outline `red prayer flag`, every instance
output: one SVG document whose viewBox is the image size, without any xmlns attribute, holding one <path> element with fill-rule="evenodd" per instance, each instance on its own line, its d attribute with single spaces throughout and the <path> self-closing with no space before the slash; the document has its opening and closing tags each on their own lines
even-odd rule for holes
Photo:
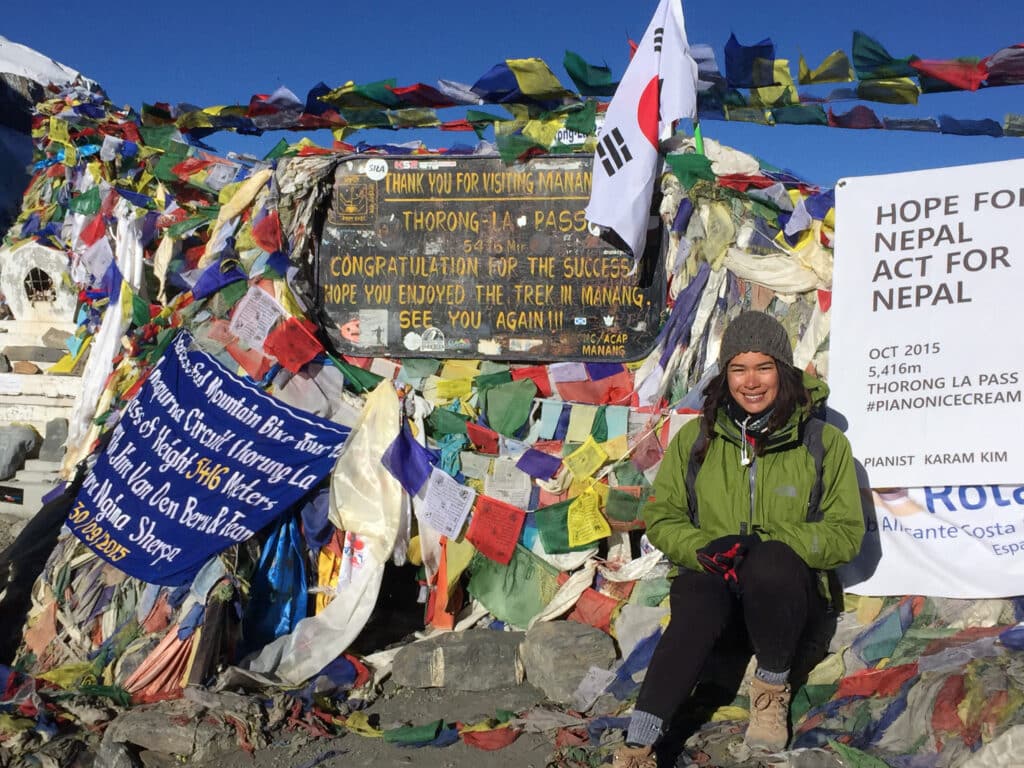
<svg viewBox="0 0 1024 768">
<path fill-rule="evenodd" d="M 497 562 L 506 565 L 510 562 L 526 517 L 526 511 L 507 503 L 481 494 L 477 498 L 466 537 L 480 553 Z"/>
<path fill-rule="evenodd" d="M 545 398 L 549 398 L 552 393 L 551 385 L 547 367 L 538 365 L 539 366 L 528 366 L 517 368 L 513 368 L 510 373 L 513 381 L 517 381 L 528 378 L 533 380 L 537 388 L 539 396 Z"/>
<path fill-rule="evenodd" d="M 828 111 L 828 122 L 830 127 L 835 127 L 853 129 L 882 129 L 884 126 L 872 110 L 862 105 L 856 105 L 848 112 L 844 114 L 835 113 L 830 107 Z"/>
<path fill-rule="evenodd" d="M 867 669 L 856 672 L 840 680 L 834 698 L 839 699 L 851 696 L 869 697 L 874 696 L 891 696 L 896 694 L 905 682 L 918 674 L 918 664 L 914 662 L 898 666 L 878 669 Z"/>
<path fill-rule="evenodd" d="M 466 424 L 467 430 L 467 434 L 472 443 L 483 453 L 496 455 L 499 451 L 499 442 L 497 432 L 481 425 L 470 422 Z"/>
<path fill-rule="evenodd" d="M 105 233 L 105 222 L 102 214 L 96 214 L 83 228 L 80 233 L 80 238 L 86 245 L 91 246 L 101 238 Z"/>
<path fill-rule="evenodd" d="M 978 89 L 987 76 L 987 68 L 982 62 L 966 60 L 928 60 L 918 59 L 910 61 L 910 65 L 918 71 L 928 76 L 950 84 L 960 89 L 974 91 Z"/>
<path fill-rule="evenodd" d="M 595 381 L 556 382 L 556 387 L 562 399 L 568 402 L 592 404 L 625 404 L 629 402 L 634 390 L 633 383 L 633 374 L 626 370 L 616 375 Z"/>
<path fill-rule="evenodd" d="M 265 251 L 272 253 L 280 250 L 282 239 L 280 220 L 276 210 L 267 214 L 258 222 L 253 225 L 252 230 L 253 240 Z"/>
<path fill-rule="evenodd" d="M 521 731 L 516 729 L 506 727 L 485 731 L 464 731 L 460 733 L 462 740 L 471 746 L 488 751 L 494 751 L 506 747 L 516 740 Z"/>
<path fill-rule="evenodd" d="M 268 334 L 264 342 L 264 350 L 275 357 L 285 368 L 294 373 L 298 373 L 305 364 L 324 351 L 323 347 L 316 338 L 314 332 L 315 326 L 307 321 L 302 321 L 294 317 L 288 317 L 273 328 Z"/>
</svg>

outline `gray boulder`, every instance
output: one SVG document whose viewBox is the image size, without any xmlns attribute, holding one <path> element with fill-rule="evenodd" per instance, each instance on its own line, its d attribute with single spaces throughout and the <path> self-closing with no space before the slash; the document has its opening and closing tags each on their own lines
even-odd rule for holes
<svg viewBox="0 0 1024 768">
<path fill-rule="evenodd" d="M 572 704 L 576 689 L 592 666 L 608 670 L 617 658 L 614 641 L 605 633 L 591 626 L 572 621 L 540 622 L 527 632 L 522 651 L 527 681 L 544 691 L 545 695 L 555 703 Z"/>
<path fill-rule="evenodd" d="M 405 646 L 396 655 L 392 670 L 392 678 L 397 685 L 413 688 L 437 687 L 463 691 L 487 691 L 520 684 L 523 680 L 523 670 L 519 649 L 524 636 L 523 632 L 506 632 L 483 629 L 472 629 L 462 632 L 445 634 Z"/>
<path fill-rule="evenodd" d="M 43 439 L 34 428 L 24 425 L 10 425 L 0 427 L 0 480 L 5 480 L 14 476 L 24 465 L 26 458 L 34 458 Z"/>
</svg>

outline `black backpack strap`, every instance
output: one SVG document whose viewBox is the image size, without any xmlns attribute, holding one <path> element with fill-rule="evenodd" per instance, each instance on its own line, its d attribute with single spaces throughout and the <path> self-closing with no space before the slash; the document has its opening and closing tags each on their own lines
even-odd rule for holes
<svg viewBox="0 0 1024 768">
<path fill-rule="evenodd" d="M 699 518 L 696 492 L 695 488 L 696 478 L 702 463 L 702 454 L 707 444 L 707 437 L 704 431 L 702 422 L 690 451 L 685 477 L 685 481 L 689 518 L 694 526 L 699 527 Z"/>
<path fill-rule="evenodd" d="M 823 493 L 823 466 L 824 454 L 823 433 L 825 422 L 817 418 L 811 418 L 805 422 L 803 429 L 803 444 L 813 459 L 815 468 L 815 477 L 809 497 L 806 520 L 810 522 L 817 522 L 823 520 L 823 514 L 820 507 Z"/>
</svg>

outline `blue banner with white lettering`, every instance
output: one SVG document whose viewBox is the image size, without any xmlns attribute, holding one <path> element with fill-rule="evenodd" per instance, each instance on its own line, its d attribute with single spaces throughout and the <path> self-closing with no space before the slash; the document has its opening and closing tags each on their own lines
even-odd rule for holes
<svg viewBox="0 0 1024 768">
<path fill-rule="evenodd" d="M 66 523 L 73 533 L 101 557 L 133 577 L 155 584 L 178 585 L 189 583 L 208 557 L 252 536 L 314 488 L 331 470 L 351 430 L 308 413 L 293 409 L 233 375 L 211 356 L 192 347 L 192 337 L 184 330 L 176 337 L 136 395 L 125 408 L 107 446 L 83 484 Z"/>
</svg>

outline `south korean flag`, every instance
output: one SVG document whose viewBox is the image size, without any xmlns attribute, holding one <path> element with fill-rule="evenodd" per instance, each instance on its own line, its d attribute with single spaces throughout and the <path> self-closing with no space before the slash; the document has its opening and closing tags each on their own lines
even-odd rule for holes
<svg viewBox="0 0 1024 768">
<path fill-rule="evenodd" d="M 653 187 L 660 165 L 659 141 L 671 136 L 674 120 L 695 117 L 698 67 L 691 55 L 684 25 L 681 0 L 661 0 L 655 13 L 609 105 L 595 154 L 591 195 L 585 214 L 590 222 L 613 231 L 628 247 L 636 260 L 642 256 L 646 240 Z"/>
</svg>

